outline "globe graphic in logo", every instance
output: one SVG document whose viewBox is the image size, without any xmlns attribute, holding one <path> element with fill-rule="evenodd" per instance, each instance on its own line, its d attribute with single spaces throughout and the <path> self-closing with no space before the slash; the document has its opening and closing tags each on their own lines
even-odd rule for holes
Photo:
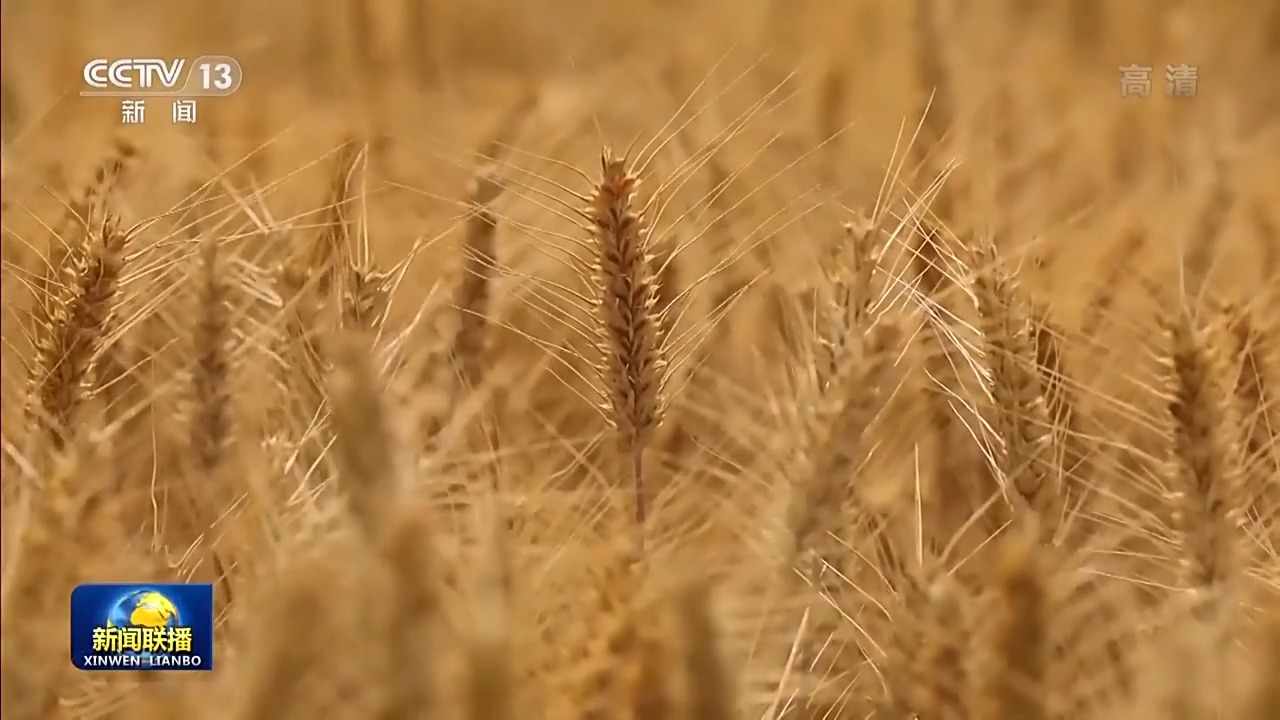
<svg viewBox="0 0 1280 720">
<path fill-rule="evenodd" d="M 143 589 L 124 594 L 110 609 L 106 621 L 106 627 L 127 628 L 173 628 L 182 625 L 178 610 L 172 601 L 162 594 L 153 590 Z M 150 655 L 146 652 L 137 653 L 126 650 L 127 654 Z"/>
</svg>

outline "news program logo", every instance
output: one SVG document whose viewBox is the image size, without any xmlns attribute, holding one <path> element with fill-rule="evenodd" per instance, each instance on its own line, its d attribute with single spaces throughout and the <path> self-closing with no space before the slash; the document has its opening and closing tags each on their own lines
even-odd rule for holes
<svg viewBox="0 0 1280 720">
<path fill-rule="evenodd" d="M 100 58 L 89 61 L 82 69 L 82 78 L 85 88 L 80 92 L 80 96 L 121 96 L 140 97 L 163 96 L 228 96 L 238 89 L 243 79 L 243 69 L 235 58 L 223 55 L 205 55 L 189 64 L 184 58 L 126 58 L 114 59 Z"/>
<path fill-rule="evenodd" d="M 78 585 L 71 594 L 71 659 L 76 668 L 83 670 L 187 670 L 208 671 L 213 669 L 213 589 L 211 584 L 167 584 L 105 583 Z"/>
</svg>

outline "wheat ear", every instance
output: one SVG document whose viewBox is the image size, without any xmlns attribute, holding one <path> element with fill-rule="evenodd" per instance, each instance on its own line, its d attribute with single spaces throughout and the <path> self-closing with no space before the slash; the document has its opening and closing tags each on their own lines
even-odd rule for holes
<svg viewBox="0 0 1280 720">
<path fill-rule="evenodd" d="M 876 544 L 876 563 L 892 586 L 901 578 L 901 562 L 886 533 L 886 521 L 860 500 L 858 478 L 870 453 L 868 431 L 892 391 L 884 385 L 902 340 L 899 328 L 891 324 L 877 324 L 864 332 L 853 327 L 854 344 L 839 361 L 839 367 L 820 397 L 811 432 L 814 439 L 805 470 L 796 487 L 789 532 L 795 544 L 791 558 L 809 584 L 824 596 L 809 608 L 815 619 L 811 642 L 801 645 L 800 658 L 803 667 L 815 667 L 824 652 L 828 658 L 822 672 L 824 681 L 852 682 L 859 663 L 832 638 L 839 635 L 844 623 L 839 613 L 854 611 L 849 602 L 861 604 L 861 599 L 849 591 L 850 551 L 869 539 Z M 812 691 L 799 709 L 805 717 L 820 718 L 839 712 L 839 693 Z"/>
<path fill-rule="evenodd" d="M 1050 316 L 1047 307 L 1036 302 L 1031 308 L 1030 320 L 1032 328 L 1034 353 L 1055 452 L 1052 466 L 1060 475 L 1061 505 L 1068 511 L 1075 511 L 1089 487 L 1088 466 L 1090 451 L 1080 427 L 1081 421 L 1076 392 L 1069 375 L 1063 346 L 1064 334 Z"/>
<path fill-rule="evenodd" d="M 118 227 L 118 220 L 107 216 L 111 197 L 137 154 L 136 148 L 128 142 L 117 140 L 107 158 L 95 168 L 92 180 L 68 209 L 59 231 L 53 234 L 54 243 L 37 286 L 36 329 L 36 370 L 27 409 L 33 423 L 52 435 L 51 442 L 59 448 L 65 441 L 57 424 L 68 419 L 83 399 L 83 385 L 93 359 L 98 353 L 113 312 L 111 304 L 124 260 L 123 245 L 114 251 L 107 244 L 106 229 Z M 109 292 L 105 304 L 97 307 L 81 307 L 88 272 L 103 279 L 97 290 Z M 84 332 L 69 326 L 78 307 L 101 313 L 95 327 Z M 65 377 L 76 376 L 75 387 L 45 384 L 60 373 L 70 373 Z M 72 246 L 66 238 L 72 234 L 82 238 L 87 230 L 88 247 Z M 55 394 L 60 402 L 44 407 L 45 398 L 52 399 Z M 95 272 L 100 266 L 106 274 Z"/>
<path fill-rule="evenodd" d="M 232 434 L 229 360 L 226 346 L 230 335 L 230 324 L 226 290 L 218 255 L 218 241 L 216 236 L 208 236 L 201 241 L 201 266 L 199 270 L 198 318 L 194 335 L 195 366 L 192 374 L 194 410 L 189 427 L 189 443 L 201 487 L 192 489 L 195 496 L 203 499 L 206 511 L 210 505 L 220 505 L 217 500 L 221 478 L 220 471 L 226 461 L 226 450 Z M 231 593 L 226 567 L 218 551 L 210 549 L 212 562 L 225 596 L 229 601 Z M 199 512 L 193 509 L 193 517 Z"/>
<path fill-rule="evenodd" d="M 1050 720 L 1049 664 L 1051 647 L 1049 581 L 1035 536 L 1016 531 L 1007 542 L 991 588 L 993 603 L 990 632 L 983 653 L 984 668 L 977 674 L 971 710 L 974 720 L 1005 720 L 1012 717 L 1021 720 Z"/>
<path fill-rule="evenodd" d="M 414 354 L 406 363 L 422 444 L 430 452 L 437 448 L 440 435 L 457 414 L 464 399 L 484 382 L 486 356 L 491 330 L 492 297 L 498 265 L 497 233 L 500 219 L 494 206 L 506 189 L 500 179 L 500 169 L 512 141 L 536 106 L 536 96 L 530 96 L 517 105 L 478 153 L 484 160 L 470 181 L 465 202 L 469 213 L 463 227 L 461 275 L 452 288 L 449 313 L 443 306 L 427 307 L 410 334 Z M 487 419 L 484 424 L 491 450 L 496 446 L 496 434 Z"/>
<path fill-rule="evenodd" d="M 659 319 L 655 309 L 659 290 L 650 265 L 650 236 L 636 198 L 639 178 L 628 169 L 627 161 L 605 150 L 601 157 L 602 176 L 586 210 L 595 240 L 596 278 L 599 294 L 596 302 L 604 360 L 600 369 L 609 418 L 619 436 L 618 451 L 628 469 L 635 498 L 635 521 L 642 538 L 646 519 L 646 505 L 643 456 L 647 443 L 662 419 L 666 364 L 659 345 Z"/>
<path fill-rule="evenodd" d="M 190 442 L 199 470 L 207 476 L 213 474 L 222 463 L 227 443 L 231 434 L 229 372 L 226 345 L 230 330 L 225 286 L 221 275 L 216 237 L 209 236 L 201 241 L 202 262 L 199 277 L 199 318 L 195 331 L 195 368 L 192 376 L 196 408 L 191 427 Z"/>
<path fill-rule="evenodd" d="M 317 300 L 312 283 L 308 281 L 305 269 L 291 260 L 281 267 L 276 278 L 276 287 L 281 299 L 281 326 L 279 334 L 274 338 L 273 358 L 277 396 L 276 407 L 269 410 L 274 426 L 295 434 L 290 440 L 302 446 L 301 460 L 308 469 L 320 462 L 327 442 L 313 437 L 315 427 L 327 415 L 328 403 L 325 390 L 327 361 L 316 337 L 319 324 Z"/>
<path fill-rule="evenodd" d="M 413 502 L 402 508 L 387 521 L 380 547 L 383 560 L 389 568 L 395 592 L 393 610 L 397 623 L 389 643 L 392 674 L 390 678 L 391 698 L 385 717 L 390 719 L 419 717 L 437 706 L 439 693 L 437 668 L 440 664 L 441 575 L 432 543 L 434 530 L 429 509 Z M 504 666 L 490 655 L 482 655 L 498 665 L 485 665 L 486 671 L 502 671 Z M 486 653 L 498 652 L 504 648 L 485 646 Z M 502 677 L 492 679 L 501 687 Z"/>
<path fill-rule="evenodd" d="M 1280 223 L 1273 215 L 1270 203 L 1256 200 L 1250 204 L 1249 214 L 1250 224 L 1259 241 L 1259 262 L 1260 278 L 1271 278 L 1280 273 Z M 1277 22 L 1276 38 L 1280 41 L 1280 11 L 1275 11 L 1273 15 Z M 1276 294 L 1273 288 L 1266 297 L 1275 300 Z"/>
<path fill-rule="evenodd" d="M 346 271 L 346 284 L 342 301 L 342 309 L 343 321 L 346 326 L 368 330 L 376 330 L 383 322 L 388 305 L 390 273 L 379 272 L 370 258 L 364 262 L 354 264 Z"/>
<path fill-rule="evenodd" d="M 450 354 L 461 388 L 474 389 L 483 381 L 484 363 L 484 351 L 488 338 L 489 308 L 497 259 L 496 239 L 499 220 L 492 206 L 503 191 L 494 166 L 488 165 L 473 178 L 467 201 L 471 214 L 465 225 L 463 273 L 454 290 L 454 305 L 459 315 L 457 329 L 452 342 Z"/>
<path fill-rule="evenodd" d="M 667 637 L 658 621 L 660 608 L 640 596 L 644 567 L 631 552 L 621 552 L 610 558 L 606 570 L 593 580 L 596 605 L 592 636 L 588 643 L 586 663 L 580 670 L 574 716 L 582 719 L 668 717 L 677 710 L 679 697 L 675 691 L 671 650 Z"/>
<path fill-rule="evenodd" d="M 77 411 L 83 398 L 83 385 L 87 379 L 91 360 L 98 349 L 118 291 L 119 281 L 124 265 L 128 234 L 120 229 L 117 218 L 109 215 L 94 235 L 89 256 L 77 270 L 75 288 L 70 299 L 50 328 L 50 332 L 38 352 L 37 367 L 39 374 L 36 389 L 36 418 L 55 448 L 65 447 Z"/>
<path fill-rule="evenodd" d="M 1020 296 L 1014 278 L 1002 270 L 993 244 L 983 243 L 978 250 L 976 264 L 979 269 L 974 283 L 990 377 L 995 432 L 1003 448 L 997 448 L 1000 472 L 1006 485 L 1015 492 L 1013 499 L 1023 519 L 1036 525 L 1046 540 L 1052 540 L 1057 530 L 1060 513 L 1058 479 L 1053 476 L 1048 416 L 1035 367 L 1035 352 L 1024 302 Z"/>
<path fill-rule="evenodd" d="M 956 580 L 936 571 L 926 572 L 922 569 L 907 578 L 902 591 L 896 599 L 888 661 L 885 675 L 895 713 L 940 720 L 963 720 L 968 717 L 969 648 L 972 632 L 966 598 Z"/>
<path fill-rule="evenodd" d="M 243 679 L 239 685 L 235 704 L 227 715 L 236 720 L 271 720 L 289 716 L 299 705 L 305 707 L 309 686 L 326 668 L 326 663 L 339 661 L 321 649 L 325 642 L 316 636 L 327 626 L 327 607 L 323 599 L 333 591 L 331 561 L 317 557 L 294 558 L 273 575 L 254 619 L 255 639 L 237 665 Z M 220 707 L 208 717 L 222 717 L 227 709 Z"/>
<path fill-rule="evenodd" d="M 1080 325 L 1081 333 L 1086 337 L 1097 337 L 1111 318 L 1119 292 L 1127 275 L 1136 267 L 1149 243 L 1149 233 L 1145 227 L 1135 223 L 1125 229 L 1104 255 L 1100 263 L 1098 284 L 1083 312 Z"/>
<path fill-rule="evenodd" d="M 901 329 L 892 323 L 879 323 L 868 330 L 866 335 L 842 362 L 840 373 L 820 400 L 812 430 L 814 441 L 792 521 L 791 532 L 798 548 L 815 548 L 824 534 L 836 530 L 842 510 L 852 509 L 856 512 L 868 512 L 855 501 L 851 509 L 852 487 L 869 453 L 865 435 L 889 394 L 883 384 L 895 360 L 902 338 Z M 892 561 L 893 557 L 880 559 Z"/>
<path fill-rule="evenodd" d="M 315 274 L 317 278 L 315 288 L 322 295 L 346 296 L 342 275 L 354 265 L 350 238 L 352 221 L 351 216 L 352 188 L 361 154 L 360 146 L 353 139 L 346 139 L 339 148 L 330 182 L 328 203 L 325 209 L 325 216 L 319 234 L 311 244 L 306 260 L 307 274 Z"/>
<path fill-rule="evenodd" d="M 334 451 L 342 488 L 358 525 L 368 538 L 380 538 L 382 524 L 392 508 L 399 488 L 392 433 L 373 363 L 371 343 L 367 335 L 346 334 L 334 343 L 331 355 L 333 366 L 328 385 L 334 434 Z"/>
<path fill-rule="evenodd" d="M 870 313 L 874 299 L 873 279 L 879 262 L 878 229 L 870 220 L 860 217 L 857 222 L 846 223 L 843 228 L 844 237 L 824 267 L 826 296 L 822 313 L 824 322 L 818 338 L 818 347 L 824 352 L 819 367 L 819 381 L 824 384 L 837 374 L 848 353 L 849 346 L 861 331 L 869 327 Z"/>
<path fill-rule="evenodd" d="M 966 397 L 968 393 L 958 368 L 965 366 L 967 353 L 949 327 L 954 317 L 946 304 L 948 294 L 959 287 L 952 269 L 953 255 L 943 244 L 943 234 L 938 228 L 923 226 L 914 234 L 917 243 L 911 249 L 910 264 L 923 317 L 920 338 L 923 370 L 929 381 L 923 391 L 930 431 L 935 447 L 928 489 L 931 544 L 941 546 L 954 542 L 967 533 L 975 512 L 982 512 L 995 487 L 992 470 L 968 450 L 973 444 L 964 419 L 958 416 L 956 399 Z M 974 532 L 975 540 L 985 540 L 981 532 Z M 985 521 L 976 531 L 987 530 Z"/>
<path fill-rule="evenodd" d="M 365 332 L 351 331 L 336 339 L 331 353 L 333 368 L 329 383 L 335 452 L 340 481 L 357 525 L 389 572 L 394 588 L 393 614 L 399 624 L 389 641 L 389 654 L 392 661 L 391 696 L 386 718 L 412 717 L 430 708 L 437 694 L 433 669 L 438 640 L 434 633 L 440 610 L 438 587 L 432 554 L 430 516 L 421 506 L 399 507 L 404 488 L 398 450 L 382 389 L 374 367 L 371 338 Z"/>
<path fill-rule="evenodd" d="M 499 176 L 510 146 L 536 107 L 537 95 L 529 95 L 508 112 L 497 129 L 480 150 L 482 165 L 473 176 L 468 193 L 467 204 L 470 214 L 465 224 L 463 243 L 463 274 L 454 289 L 454 306 L 459 314 L 457 329 L 452 341 L 451 358 L 459 379 L 462 392 L 479 387 L 483 380 L 485 348 L 488 340 L 490 307 L 498 258 L 497 245 L 498 215 L 494 208 L 505 189 Z"/>
<path fill-rule="evenodd" d="M 1215 611 L 1230 607 L 1230 599 L 1220 596 L 1238 576 L 1241 561 L 1235 503 L 1238 499 L 1239 470 L 1234 445 L 1226 435 L 1229 419 L 1208 340 L 1185 310 L 1168 321 L 1169 344 L 1168 373 L 1172 385 L 1167 409 L 1171 420 L 1169 486 L 1174 493 L 1176 527 L 1181 537 L 1183 556 L 1183 588 L 1206 597 L 1198 609 L 1222 622 L 1227 619 Z"/>
<path fill-rule="evenodd" d="M 337 171 L 332 181 L 332 196 L 324 231 L 313 251 L 313 271 L 318 274 L 317 290 L 323 294 L 332 290 L 337 291 L 340 318 L 344 327 L 373 331 L 380 327 L 385 318 L 389 303 L 391 273 L 379 272 L 373 257 L 366 226 L 353 216 L 354 212 L 351 187 L 360 171 L 357 167 L 363 160 L 367 166 L 367 153 L 357 148 L 354 142 L 348 140 L 340 150 Z"/>
</svg>

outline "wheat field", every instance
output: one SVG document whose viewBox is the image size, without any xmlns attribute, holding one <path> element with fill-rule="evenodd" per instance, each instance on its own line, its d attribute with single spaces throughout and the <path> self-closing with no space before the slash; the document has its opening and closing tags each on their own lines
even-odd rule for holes
<svg viewBox="0 0 1280 720">
<path fill-rule="evenodd" d="M 595 2 L 579 0 L 220 3 L 64 0 L 57 8 L 5 0 L 3 11 L 3 647 L 0 712 L 6 720 L 115 718 L 585 720 L 969 720 L 1274 720 L 1280 713 L 1280 348 L 1280 185 L 1280 22 L 1276 3 L 1126 0 L 1033 4 L 1016 0 Z M 69 589 L 86 581 L 213 582 L 217 641 L 213 673 L 80 673 L 67 661 Z M 201 100 L 196 124 L 172 125 L 158 104 L 145 125 L 122 126 L 117 99 L 79 97 L 82 64 L 94 57 L 193 57 L 204 52 L 236 56 L 246 76 L 235 96 Z M 1166 97 L 1164 67 L 1184 63 L 1199 71 L 1194 97 Z M 1153 67 L 1150 97 L 1122 96 L 1120 66 Z"/>
</svg>

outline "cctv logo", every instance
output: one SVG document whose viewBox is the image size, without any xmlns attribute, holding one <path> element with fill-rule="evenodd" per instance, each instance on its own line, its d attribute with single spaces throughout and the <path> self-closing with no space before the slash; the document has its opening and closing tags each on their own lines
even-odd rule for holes
<svg viewBox="0 0 1280 720">
<path fill-rule="evenodd" d="M 148 58 L 144 59 L 120 59 L 112 61 L 105 59 L 95 59 L 84 65 L 83 76 L 85 84 L 95 90 L 85 91 L 81 95 L 112 94 L 125 94 L 120 91 L 139 89 L 153 92 L 140 94 L 166 94 L 178 91 L 186 60 L 178 59 L 168 61 Z"/>
</svg>

